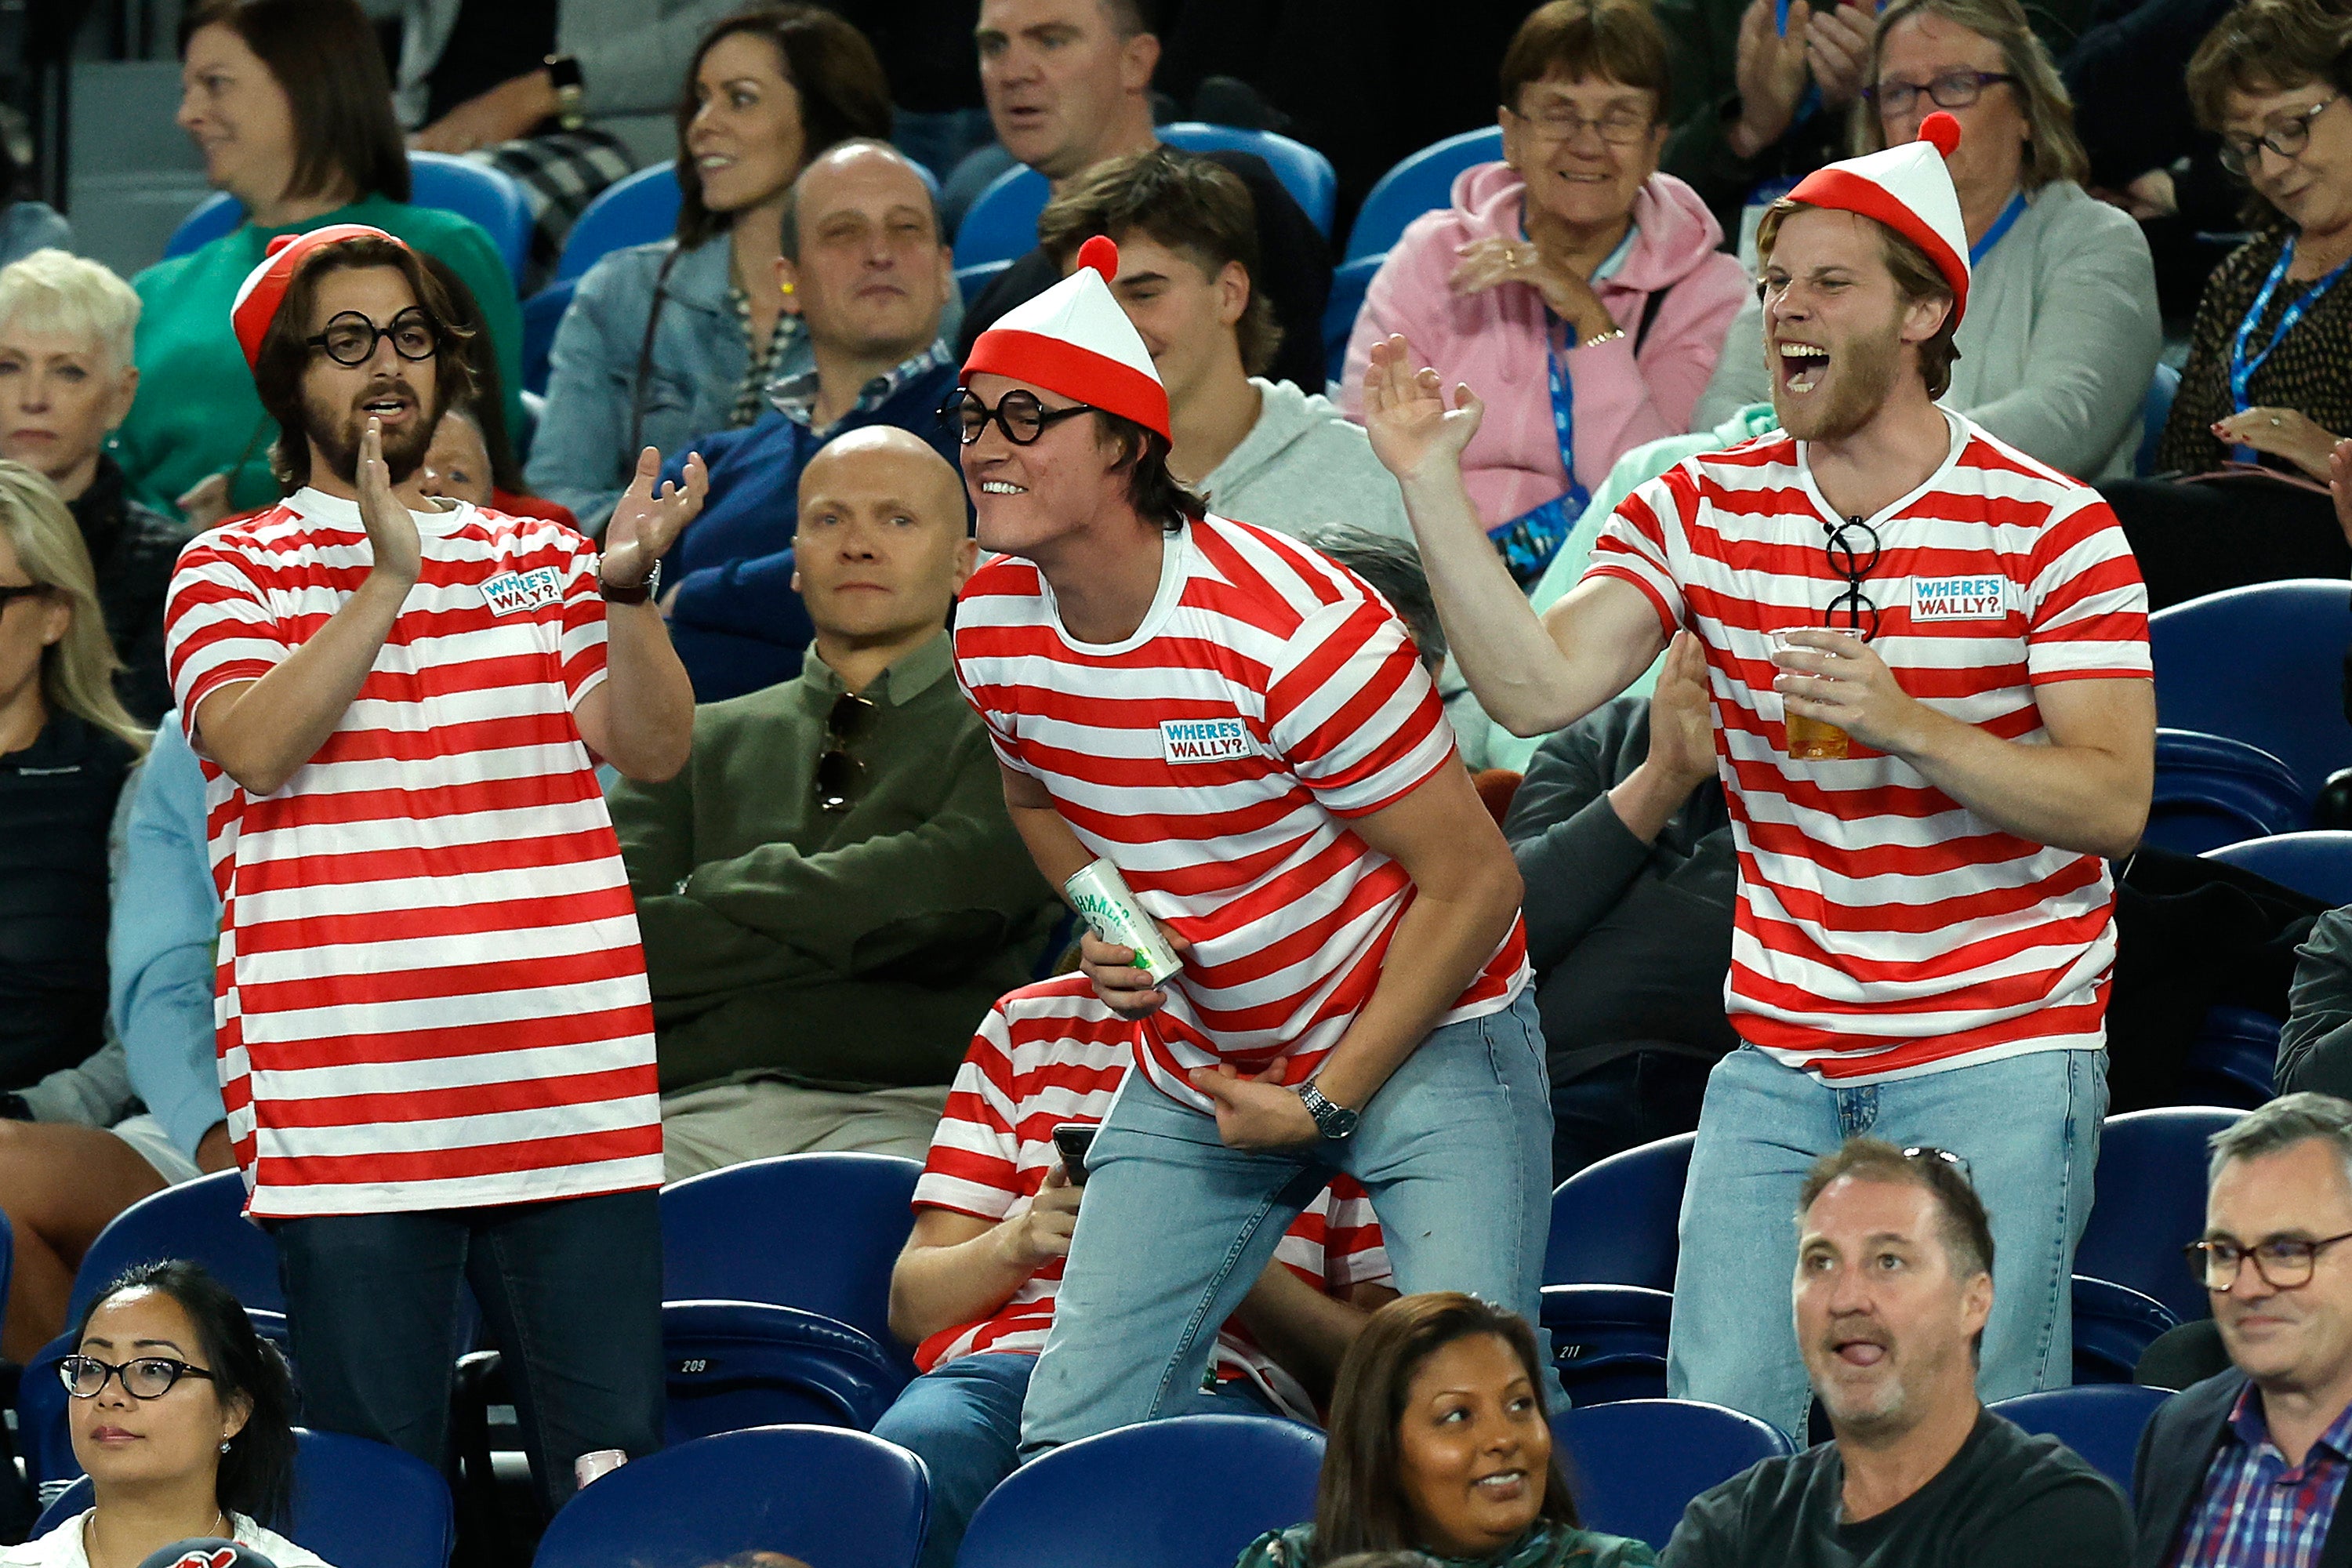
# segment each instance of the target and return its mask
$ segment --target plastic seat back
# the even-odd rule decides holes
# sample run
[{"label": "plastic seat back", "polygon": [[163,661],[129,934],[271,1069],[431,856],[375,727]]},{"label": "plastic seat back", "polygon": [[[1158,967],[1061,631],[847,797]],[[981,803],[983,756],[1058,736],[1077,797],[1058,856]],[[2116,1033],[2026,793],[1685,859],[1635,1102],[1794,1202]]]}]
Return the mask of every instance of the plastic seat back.
[{"label": "plastic seat back", "polygon": [[1336,211],[1338,183],[1335,169],[1321,153],[1294,139],[1274,132],[1194,121],[1170,123],[1158,127],[1158,135],[1164,143],[1190,152],[1231,151],[1252,153],[1262,159],[1312,222],[1328,239],[1331,234]]},{"label": "plastic seat back", "polygon": [[1024,165],[1013,166],[991,182],[970,205],[953,239],[953,264],[959,273],[989,262],[1015,260],[1037,247],[1036,222],[1050,195],[1046,180]]},{"label": "plastic seat back", "polygon": [[666,163],[642,169],[607,186],[592,200],[568,231],[558,261],[554,280],[558,283],[577,279],[605,254],[616,249],[667,238],[674,233],[682,197],[674,165]]},{"label": "plastic seat back", "polygon": [[2352,903],[2352,831],[2323,830],[2291,833],[2228,844],[2207,852],[2208,857],[2269,879],[2336,909]]},{"label": "plastic seat back", "polygon": [[2154,473],[2157,449],[2180,382],[2179,371],[2160,362],[2155,369],[2149,388],[2144,399],[2142,417],[2142,439],[2136,452],[2135,473],[2143,477]]},{"label": "plastic seat back", "polygon": [[1544,1287],[1541,1293],[1541,1323],[1550,1333],[1555,1364],[1569,1396],[1577,1406],[1618,1401],[1665,1397],[1667,1341],[1673,1299],[1669,1292],[1634,1286],[1572,1284]]},{"label": "plastic seat back", "polygon": [[[338,1568],[446,1568],[455,1542],[454,1509],[448,1487],[437,1470],[397,1448],[348,1436],[298,1428],[292,1517],[280,1532]],[[85,1476],[46,1508],[35,1529],[37,1535],[92,1505],[91,1483]]]},{"label": "plastic seat back", "polygon": [[901,1447],[866,1434],[834,1427],[781,1425],[701,1437],[635,1460],[583,1489],[549,1525],[538,1546],[534,1568],[703,1568],[753,1550],[782,1553],[824,1568],[912,1568],[927,1522],[929,1488],[922,1460]]},{"label": "plastic seat back", "polygon": [[2344,700],[2345,653],[2352,642],[2352,591],[2341,579],[2298,579],[2255,584],[2219,593],[2159,611],[2149,621],[2159,724],[2242,740],[2282,759],[2300,782],[2306,801],[2315,800],[2329,774],[2352,763],[2352,724],[2347,721]]},{"label": "plastic seat back", "polygon": [[1343,374],[1348,346],[1372,279],[1386,258],[1386,252],[1350,258],[1335,268],[1322,324],[1327,360],[1327,383],[1337,383]]},{"label": "plastic seat back", "polygon": [[526,391],[544,395],[549,382],[552,342],[578,287],[575,279],[555,283],[521,303],[523,331],[521,353],[523,386]]},{"label": "plastic seat back", "polygon": [[1491,125],[1444,138],[1400,161],[1372,186],[1355,217],[1346,247],[1346,259],[1383,253],[1392,247],[1411,222],[1423,213],[1450,205],[1452,183],[1463,170],[1482,163],[1498,162],[1504,157],[1500,127]]},{"label": "plastic seat back", "polygon": [[2131,1499],[2135,1457],[2142,1433],[2158,1407],[2172,1396],[2168,1391],[2126,1384],[2106,1384],[2038,1392],[2000,1401],[1989,1408],[2029,1433],[2054,1436],[2115,1482]]},{"label": "plastic seat back", "polygon": [[150,1195],[115,1215],[91,1244],[78,1269],[67,1312],[68,1324],[78,1322],[100,1290],[134,1264],[186,1258],[201,1264],[247,1307],[283,1312],[285,1301],[278,1277],[277,1248],[267,1233],[242,1216],[247,1194],[241,1173],[232,1170],[208,1175]]},{"label": "plastic seat back", "polygon": [[2073,1380],[2077,1384],[2132,1383],[2139,1359],[2159,1335],[2179,1324],[2175,1312],[2144,1293],[2108,1281],[2077,1274],[2072,1279]]},{"label": "plastic seat back", "polygon": [[974,1513],[956,1561],[959,1568],[1229,1568],[1245,1545],[1261,1533],[1312,1519],[1324,1447],[1323,1434],[1301,1424],[1260,1415],[1181,1415],[1114,1429],[1058,1447],[1026,1464],[1000,1484]]},{"label": "plastic seat back", "polygon": [[2277,1051],[2284,1022],[2271,1014],[2243,1007],[2220,1005],[2210,1008],[2190,1049],[2182,1078],[2182,1097],[2195,1102],[2241,1110],[2254,1110],[2274,1096]]},{"label": "plastic seat back", "polygon": [[2219,1107],[2171,1107],[2134,1111],[2105,1119],[2095,1176],[2095,1204],[2074,1260],[2076,1272],[2126,1287],[2161,1303],[2183,1322],[2210,1315],[2210,1301],[2182,1261],[2182,1248],[2201,1235],[2205,1220],[2207,1140],[2239,1119],[2242,1112]]},{"label": "plastic seat back", "polygon": [[2295,831],[2308,826],[2311,802],[2295,773],[2283,760],[2246,742],[2195,731],[2166,728],[2157,731],[2155,778],[2145,841],[2179,853],[2198,854],[2242,840]]},{"label": "plastic seat back", "polygon": [[666,1301],[661,1311],[667,1397],[665,1439],[672,1446],[717,1433],[772,1425],[803,1424],[871,1430],[904,1383],[894,1359],[866,1335],[834,1320],[788,1308],[735,1300]]},{"label": "plastic seat back", "polygon": [[1691,1499],[1764,1459],[1793,1453],[1790,1442],[1769,1423],[1722,1406],[1685,1400],[1655,1399],[1592,1405],[1559,1413],[1551,1420],[1559,1457],[1585,1526],[1601,1532],[1636,1538],[1662,1550]]},{"label": "plastic seat back", "polygon": [[1634,1285],[1671,1291],[1678,1256],[1678,1215],[1696,1134],[1682,1134],[1619,1152],[1570,1175],[1554,1193],[1544,1284],[1580,1283]]},{"label": "plastic seat back", "polygon": [[520,182],[500,169],[460,156],[420,151],[411,153],[412,204],[453,212],[472,220],[486,232],[519,289],[527,266],[533,224],[530,204]]}]

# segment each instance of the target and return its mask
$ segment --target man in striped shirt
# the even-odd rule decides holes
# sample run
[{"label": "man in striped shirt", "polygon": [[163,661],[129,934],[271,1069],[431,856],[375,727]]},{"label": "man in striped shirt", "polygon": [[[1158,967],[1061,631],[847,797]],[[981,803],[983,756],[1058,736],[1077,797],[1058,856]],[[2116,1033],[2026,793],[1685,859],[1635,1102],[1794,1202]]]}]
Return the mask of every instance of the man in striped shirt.
[{"label": "man in striped shirt", "polygon": [[[1538,622],[1488,546],[1463,490],[1456,457],[1481,412],[1465,388],[1453,405],[1400,339],[1378,351],[1367,417],[1376,447],[1401,479],[1454,652],[1485,708],[1516,733],[1538,735],[1574,721],[1625,687],[1672,639],[1695,643],[1706,658],[1740,878],[1727,1005],[1742,1042],[1711,1073],[1683,1210],[1668,1385],[1804,1433],[1810,1392],[1780,1285],[1795,1263],[1788,1215],[1808,1163],[1857,1133],[1967,1157],[2000,1242],[1979,1389],[1988,1401],[2070,1381],[2070,1258],[2086,1215],[2105,1089],[2103,1017],[2115,942],[2109,857],[2130,852],[2152,792],[2154,714],[2143,590],[2114,517],[2095,494],[1937,407],[1968,286],[1966,227],[1939,153],[1958,140],[1949,116],[1933,115],[1922,141],[1822,170],[1766,216],[1762,288],[1780,433],[1684,463],[1625,500],[1605,528],[1586,578]],[[1801,719],[1843,731],[1843,758],[1792,760],[1786,733]]]},{"label": "man in striped shirt", "polygon": [[1008,314],[975,344],[955,410],[982,547],[1001,552],[966,584],[954,633],[958,679],[991,731],[1015,826],[1053,885],[1107,858],[1184,957],[1182,973],[1154,986],[1126,948],[1089,942],[1086,966],[1112,1008],[1136,1017],[1135,1068],[1090,1152],[1087,1191],[1047,1342],[1027,1392],[1022,1442],[1029,1451],[1177,1409],[1202,1380],[1214,1336],[1269,1262],[1283,1230],[1337,1170],[1370,1191],[1400,1289],[1469,1289],[1536,1318],[1548,1222],[1549,1119],[1510,855],[1456,757],[1432,683],[1394,613],[1359,579],[1292,538],[1212,515],[1167,473],[1168,401],[1142,341],[1110,294],[1117,247],[1100,236],[1085,243],[1073,276]]},{"label": "man in striped shirt", "polygon": [[658,781],[684,765],[691,736],[692,693],[652,601],[652,565],[700,504],[698,461],[682,492],[652,494],[653,451],[613,515],[603,555],[568,527],[426,500],[419,468],[438,415],[471,387],[446,295],[405,245],[373,228],[335,225],[277,245],[239,294],[231,322],[280,433],[273,461],[293,492],[277,507],[201,535],[184,552],[167,605],[167,657],[181,710],[207,775],[210,854],[225,907],[215,1006],[228,1133],[250,1192],[248,1210],[278,1240],[309,1420],[443,1462],[467,1284],[504,1351],[541,1501],[551,1510],[570,1494],[579,1455],[659,1446],[660,1135],[650,1002],[626,877],[593,770],[599,757],[631,777]]}]

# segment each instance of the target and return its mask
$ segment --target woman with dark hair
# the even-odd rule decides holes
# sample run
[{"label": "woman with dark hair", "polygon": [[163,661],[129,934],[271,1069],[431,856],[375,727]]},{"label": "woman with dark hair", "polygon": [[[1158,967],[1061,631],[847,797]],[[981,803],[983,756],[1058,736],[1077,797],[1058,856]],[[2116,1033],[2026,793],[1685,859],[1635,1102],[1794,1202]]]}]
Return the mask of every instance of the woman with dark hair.
[{"label": "woman with dark hair", "polygon": [[1554,1454],[1543,1389],[1549,1380],[1527,1322],[1471,1295],[1448,1291],[1404,1296],[1376,1311],[1344,1356],[1331,1403],[1315,1521],[1262,1536],[1244,1551],[1236,1568],[1326,1568],[1351,1553],[1421,1552],[1450,1568],[1644,1568],[1655,1559],[1644,1542],[1583,1531]]},{"label": "woman with dark hair", "polygon": [[[718,24],[698,50],[677,112],[681,204],[675,237],[613,252],[586,272],[552,344],[547,403],[526,470],[534,490],[570,508],[590,532],[600,532],[644,446],[683,452],[697,437],[751,425],[769,406],[765,389],[776,379],[814,369],[814,356],[797,317],[785,312],[778,270],[785,200],[795,178],[816,155],[852,137],[887,139],[892,121],[887,83],[871,47],[853,25],[816,5],[788,4],[750,10]],[[954,334],[954,300],[943,331]]]},{"label": "woman with dark hair", "polygon": [[0,1552],[0,1568],[133,1568],[160,1547],[192,1538],[234,1539],[284,1568],[328,1568],[321,1559],[268,1527],[285,1522],[294,1478],[293,1387],[278,1351],[256,1334],[241,1304],[198,1264],[174,1259],[138,1266],[118,1278],[96,1298],[78,1329],[76,1351],[58,1369],[72,1398],[68,1418],[73,1452],[93,1483],[94,1505],[30,1542]]},{"label": "woman with dark hair", "polygon": [[183,505],[215,515],[268,505],[280,496],[268,462],[274,425],[262,412],[229,320],[236,291],[276,238],[343,222],[377,226],[447,262],[478,301],[498,354],[509,424],[520,429],[520,316],[510,275],[488,236],[469,218],[410,203],[409,164],[391,108],[390,85],[373,32],[354,0],[197,0],[180,24],[184,96],[177,121],[205,155],[208,182],[242,203],[247,221],[226,236],[142,271],[132,281],[144,304],[135,343],[142,391],[120,433],[117,455],[138,500],[166,511]]}]

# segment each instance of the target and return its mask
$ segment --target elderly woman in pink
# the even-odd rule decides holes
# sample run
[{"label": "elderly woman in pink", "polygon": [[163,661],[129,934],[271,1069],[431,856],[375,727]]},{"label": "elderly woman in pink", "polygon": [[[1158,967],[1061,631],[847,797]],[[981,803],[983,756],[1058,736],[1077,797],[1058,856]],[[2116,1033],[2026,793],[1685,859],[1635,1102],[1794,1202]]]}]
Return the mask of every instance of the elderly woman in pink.
[{"label": "elderly woman in pink", "polygon": [[1666,45],[1644,0],[1551,0],[1527,17],[1506,53],[1499,78],[1506,161],[1467,169],[1454,182],[1452,205],[1411,224],[1372,281],[1350,341],[1341,388],[1345,411],[1360,419],[1370,345],[1400,331],[1448,384],[1467,382],[1487,405],[1484,423],[1463,457],[1466,483],[1492,537],[1523,586],[1535,581],[1618,456],[1638,444],[1684,431],[1750,286],[1739,261],[1718,250],[1722,231],[1693,189],[1656,168],[1667,131]]}]

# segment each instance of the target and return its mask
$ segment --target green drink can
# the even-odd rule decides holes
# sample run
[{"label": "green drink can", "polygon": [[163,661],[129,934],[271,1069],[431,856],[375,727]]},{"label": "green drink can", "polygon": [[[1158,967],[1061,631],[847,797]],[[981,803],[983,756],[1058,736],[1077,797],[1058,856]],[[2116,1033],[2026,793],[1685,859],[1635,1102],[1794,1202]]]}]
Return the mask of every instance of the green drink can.
[{"label": "green drink can", "polygon": [[1066,897],[1100,941],[1134,950],[1133,966],[1145,972],[1156,988],[1181,972],[1183,965],[1151,919],[1138,903],[1116,866],[1107,858],[1098,858],[1071,877],[1065,884]]}]

